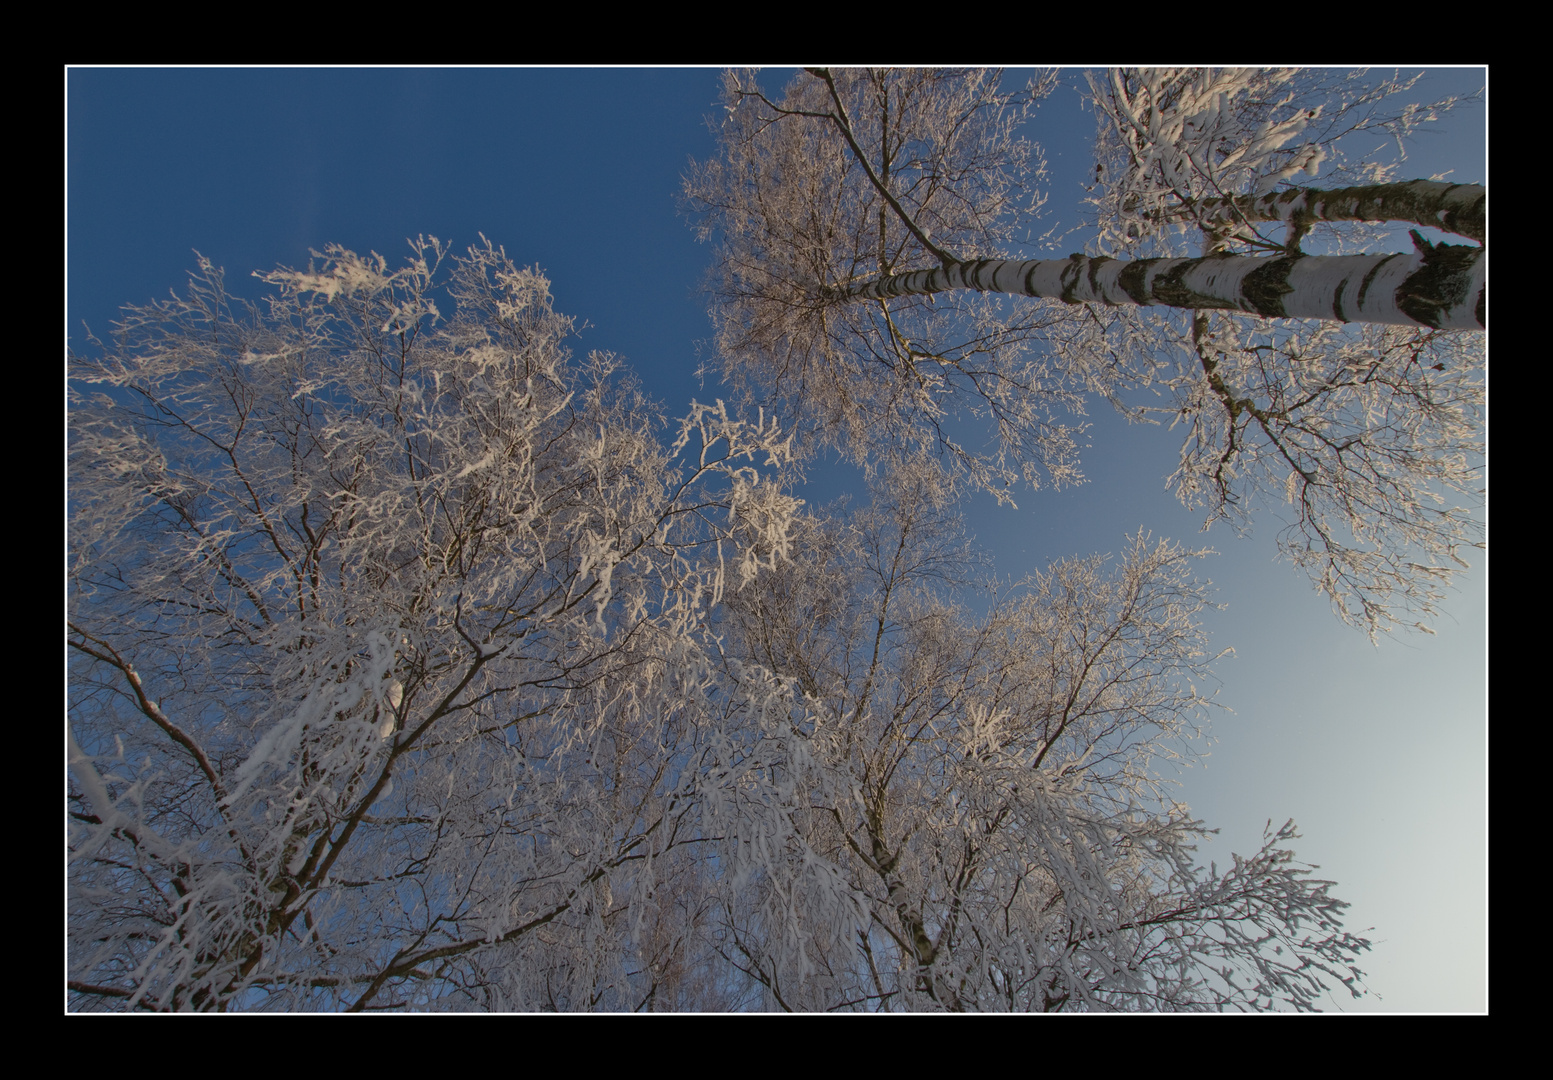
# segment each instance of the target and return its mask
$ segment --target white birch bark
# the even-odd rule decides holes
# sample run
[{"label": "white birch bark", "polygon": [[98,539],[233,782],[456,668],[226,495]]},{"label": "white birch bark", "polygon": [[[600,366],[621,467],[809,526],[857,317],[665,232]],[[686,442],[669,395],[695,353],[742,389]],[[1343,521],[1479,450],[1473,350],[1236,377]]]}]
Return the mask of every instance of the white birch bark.
[{"label": "white birch bark", "polygon": [[1486,189],[1480,185],[1415,180],[1400,183],[1365,185],[1327,190],[1300,188],[1254,196],[1248,195],[1204,199],[1181,206],[1179,217],[1192,217],[1202,228],[1231,227],[1247,222],[1281,222],[1298,227],[1314,222],[1364,221],[1369,222],[1400,221],[1437,228],[1481,242],[1486,240]]},{"label": "white birch bark", "polygon": [[864,284],[829,290],[829,295],[850,300],[881,299],[962,289],[1060,299],[1066,302],[1234,310],[1270,317],[1298,318],[1474,330],[1487,328],[1483,249],[1443,244],[1431,247],[1418,240],[1419,250],[1404,254],[1349,256],[1284,256],[1269,258],[1223,255],[1191,259],[1121,260],[1075,254],[1064,260],[979,260],[879,278]]}]

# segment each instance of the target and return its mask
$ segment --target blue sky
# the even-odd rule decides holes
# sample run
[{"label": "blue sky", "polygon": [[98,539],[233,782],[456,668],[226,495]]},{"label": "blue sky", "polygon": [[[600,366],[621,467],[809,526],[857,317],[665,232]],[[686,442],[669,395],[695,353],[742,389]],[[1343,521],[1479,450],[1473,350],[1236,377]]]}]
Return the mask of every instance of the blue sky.
[{"label": "blue sky", "polygon": [[[463,248],[484,235],[550,276],[557,309],[586,323],[577,347],[621,353],[671,415],[720,392],[693,377],[711,329],[698,285],[711,257],[677,214],[675,198],[686,162],[715,152],[704,118],[720,111],[716,69],[75,69],[67,71],[67,338],[80,348],[83,322],[105,337],[121,303],[143,303],[183,287],[198,251],[226,270],[232,292],[263,295],[250,271],[302,265],[328,242],[401,260],[407,237],[430,233]],[[1400,635],[1373,648],[1361,633],[1340,625],[1306,579],[1274,558],[1275,522],[1264,520],[1249,538],[1220,527],[1202,536],[1200,516],[1185,511],[1163,487],[1179,447],[1174,432],[1125,425],[1100,402],[1081,488],[1021,497],[1018,510],[971,502],[968,521],[1004,576],[1017,577],[1060,556],[1117,550],[1139,528],[1220,551],[1205,567],[1227,608],[1211,619],[1216,647],[1236,650],[1220,664],[1221,702],[1235,711],[1215,719],[1210,758],[1182,775],[1182,798],[1222,835],[1201,854],[1222,863],[1257,846],[1264,821],[1295,818],[1305,836],[1298,851],[1351,902],[1350,929],[1374,927],[1369,984],[1376,996],[1341,1008],[1395,1011],[1486,1009],[1486,558],[1460,579],[1434,637]],[[1038,110],[1029,134],[1048,150],[1052,221],[1077,226],[1094,127],[1066,74],[1063,87]],[[1459,109],[1410,147],[1406,178],[1447,172],[1458,182],[1487,181],[1486,107],[1479,102]],[[1433,71],[1413,94],[1420,101],[1484,86],[1484,68]],[[779,90],[787,73],[768,72],[762,84]]]}]

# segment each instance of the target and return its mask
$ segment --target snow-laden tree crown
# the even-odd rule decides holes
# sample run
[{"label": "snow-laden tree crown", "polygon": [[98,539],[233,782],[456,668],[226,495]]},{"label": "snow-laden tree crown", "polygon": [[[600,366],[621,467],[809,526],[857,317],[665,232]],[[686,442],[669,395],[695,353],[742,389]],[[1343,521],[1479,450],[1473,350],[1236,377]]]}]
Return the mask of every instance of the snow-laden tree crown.
[{"label": "snow-laden tree crown", "polygon": [[[864,296],[855,285],[1016,255],[1018,226],[1039,204],[1039,155],[1019,126],[1050,80],[1005,93],[994,73],[813,70],[774,100],[747,74],[729,74],[721,156],[691,169],[685,193],[719,251],[713,280],[725,398],[668,413],[607,353],[578,357],[544,278],[487,241],[463,251],[420,237],[404,265],[332,246],[306,269],[269,272],[263,306],[235,299],[206,260],[182,297],[126,311],[113,336],[70,356],[68,1003],[76,1010],[841,1010],[1060,1011],[1315,1008],[1332,989],[1361,994],[1364,939],[1342,929],[1343,904],[1292,853],[1292,822],[1226,868],[1195,861],[1206,827],[1158,779],[1162,760],[1191,755],[1212,703],[1201,552],[1140,533],[1116,557],[1070,558],[1016,583],[999,579],[968,544],[957,506],[967,491],[1077,480],[1075,406],[1097,395],[1143,419],[1160,410],[1187,432],[1175,483],[1187,502],[1233,518],[1268,491],[1296,510],[1287,545],[1349,619],[1374,631],[1434,608],[1458,550],[1476,542],[1471,500],[1480,445],[1481,335],[1433,327],[1278,321],[1234,311],[941,290]],[[1286,260],[1325,230],[1350,243],[1378,200],[1455,215],[1443,223],[1470,232],[1474,210],[1435,191],[1257,203],[1340,163],[1336,138],[1370,123],[1402,135],[1422,116],[1377,113],[1395,87],[1343,94],[1291,73],[1115,72],[1091,84],[1100,125],[1095,256],[1185,257],[1191,237],[1226,258],[1277,245]],[[853,504],[807,507],[792,490],[822,447],[849,453],[871,477]],[[995,432],[992,450],[970,450],[951,434],[977,415]],[[1357,164],[1336,177],[1355,189],[1396,179]]]}]

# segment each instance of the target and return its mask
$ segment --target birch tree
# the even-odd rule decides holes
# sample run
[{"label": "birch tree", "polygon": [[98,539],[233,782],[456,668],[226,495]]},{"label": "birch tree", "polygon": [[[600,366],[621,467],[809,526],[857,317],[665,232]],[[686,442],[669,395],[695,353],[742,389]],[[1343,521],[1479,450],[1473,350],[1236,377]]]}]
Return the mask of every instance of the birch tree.
[{"label": "birch tree", "polygon": [[1194,864],[1194,844],[1208,832],[1158,782],[1158,760],[1188,751],[1189,739],[1206,717],[1209,655],[1196,618],[1209,601],[1191,568],[1200,553],[1138,535],[1120,557],[1067,560],[1015,586],[995,589],[983,615],[974,615],[955,598],[979,583],[941,472],[921,461],[898,469],[862,511],[802,519],[794,559],[730,596],[730,647],[797,682],[808,710],[805,758],[787,774],[798,793],[795,823],[807,846],[836,866],[867,909],[858,926],[810,925],[800,952],[788,940],[792,928],[730,903],[719,947],[776,1009],[1014,1011],[1311,1008],[1332,987],[1362,988],[1355,960],[1369,943],[1341,929],[1342,905],[1288,851],[1294,826],[1269,831],[1263,849],[1223,870]]},{"label": "birch tree", "polygon": [[694,983],[696,959],[682,930],[704,917],[706,817],[737,798],[759,801],[762,716],[790,707],[783,686],[754,676],[726,684],[700,628],[725,589],[784,557],[795,501],[760,473],[787,456],[787,436],[698,404],[668,436],[612,356],[569,357],[570,321],[552,311],[546,279],[485,244],[460,255],[422,239],[404,269],[333,247],[319,266],[267,275],[279,292],[263,310],[230,299],[219,271],[203,261],[186,297],[129,310],[113,341],[72,357],[69,787],[69,985],[72,1007],[156,1010],[458,1008],[630,1009]]},{"label": "birch tree", "polygon": [[[1397,143],[1452,103],[1392,105],[1411,88],[1408,82],[1259,71],[1115,72],[1090,84],[1100,121],[1094,204],[1100,225],[1090,253],[1059,260],[1018,259],[1013,243],[1039,205],[1040,153],[1021,136],[1031,102],[1053,88],[1049,77],[1006,93],[992,72],[808,70],[775,100],[747,73],[728,73],[720,158],[691,169],[684,192],[704,236],[721,240],[714,276],[721,372],[754,399],[787,409],[862,463],[931,451],[969,482],[1008,500],[1018,485],[1079,480],[1071,415],[1097,394],[1137,419],[1151,418],[1153,391],[1174,399],[1161,412],[1188,427],[1176,489],[1215,518],[1239,518],[1266,491],[1292,507],[1297,519],[1282,544],[1332,598],[1340,616],[1375,633],[1433,613],[1463,550],[1476,543],[1474,473],[1481,399],[1480,339],[1457,332],[1486,325],[1483,248],[1415,239],[1411,253],[1352,254],[1375,234],[1358,220],[1377,215],[1484,235],[1482,188],[1396,180],[1394,159],[1346,160],[1344,137],[1383,136]],[[991,450],[968,450],[953,418],[967,414],[996,426]],[[1324,192],[1291,186],[1323,168],[1336,186]],[[1334,254],[1307,255],[1300,242],[1322,241]]]}]

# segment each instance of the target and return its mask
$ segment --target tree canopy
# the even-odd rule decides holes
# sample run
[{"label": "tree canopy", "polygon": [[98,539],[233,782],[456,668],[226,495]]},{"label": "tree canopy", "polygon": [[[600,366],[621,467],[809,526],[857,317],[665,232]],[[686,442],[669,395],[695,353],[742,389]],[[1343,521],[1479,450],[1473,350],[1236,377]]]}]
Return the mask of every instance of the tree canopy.
[{"label": "tree canopy", "polygon": [[[548,280],[487,241],[461,251],[422,236],[402,266],[332,246],[306,268],[271,271],[264,305],[233,298],[218,267],[203,259],[185,295],[127,309],[112,335],[70,355],[68,983],[71,1009],[1035,1011],[1314,1008],[1333,987],[1361,994],[1364,937],[1343,930],[1344,904],[1294,856],[1292,821],[1225,868],[1195,858],[1209,827],[1173,798],[1159,765],[1192,753],[1213,707],[1200,552],[1140,532],[1117,557],[1063,559],[1020,581],[1001,580],[968,542],[958,508],[966,491],[1076,480],[1076,431],[1063,414],[1094,394],[1145,420],[1156,407],[1188,429],[1176,483],[1184,499],[1222,518],[1268,486],[1299,508],[1304,562],[1352,622],[1384,631],[1399,610],[1429,612],[1449,574],[1431,562],[1474,542],[1472,508],[1438,500],[1472,493],[1480,436],[1481,337],[1437,328],[1272,324],[1249,316],[956,293],[858,299],[845,283],[917,272],[923,263],[1009,257],[1038,196],[1039,154],[1019,126],[1050,80],[1004,93],[994,72],[803,73],[779,105],[732,72],[720,158],[692,168],[685,190],[707,236],[717,238],[718,370],[736,395],[669,415],[609,353],[575,354],[574,321],[555,311]],[[1122,145],[1135,173],[1098,193],[1100,240],[1164,258],[1182,223],[1228,255],[1270,243],[1264,225],[1349,244],[1365,194],[1331,202],[1254,203],[1320,162],[1342,130],[1417,122],[1363,111],[1388,93],[1356,94],[1318,140],[1284,114],[1317,90],[1281,75],[1122,73],[1095,85],[1103,167]],[[857,505],[805,506],[793,486],[825,446],[853,455],[871,478]],[[990,454],[965,449],[951,433],[962,409],[993,422],[999,442]],[[1204,158],[1176,130],[1208,131]],[[1361,168],[1349,189],[1389,179]]]}]

